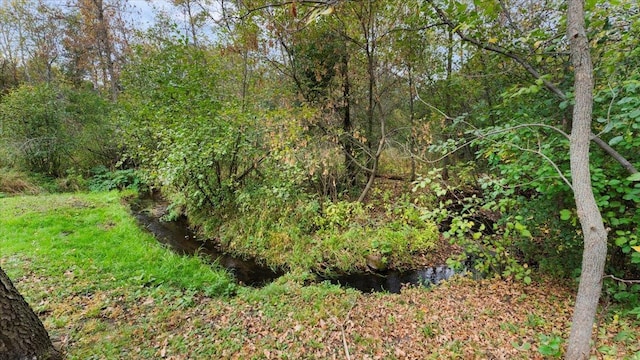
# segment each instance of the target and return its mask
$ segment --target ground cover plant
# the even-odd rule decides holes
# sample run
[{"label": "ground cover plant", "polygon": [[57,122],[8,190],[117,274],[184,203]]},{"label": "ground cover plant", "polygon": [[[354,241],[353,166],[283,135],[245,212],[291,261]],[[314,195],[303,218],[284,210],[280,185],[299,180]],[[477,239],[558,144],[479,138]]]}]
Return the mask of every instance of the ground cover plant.
[{"label": "ground cover plant", "polygon": [[[288,2],[194,0],[184,1],[83,0],[49,1],[0,1],[0,180],[2,263],[31,299],[73,357],[291,357],[298,352],[314,357],[363,357],[402,358],[404,348],[434,345],[421,352],[438,357],[498,357],[495,347],[512,357],[564,356],[569,359],[636,356],[634,329],[640,310],[640,151],[640,14],[637,1],[411,0]],[[473,270],[483,281],[417,293],[451,305],[472,326],[485,319],[476,310],[495,300],[468,288],[513,290],[556,308],[538,317],[528,302],[503,301],[493,316],[517,309],[514,322],[505,323],[494,333],[501,339],[525,318],[529,325],[553,323],[552,329],[518,332],[517,346],[455,330],[452,344],[441,340],[438,326],[420,321],[408,291],[397,297],[367,296],[315,282],[316,275],[365,272],[375,276],[446,263],[453,267]],[[137,228],[113,191],[150,193],[162,201],[162,218],[188,221],[198,238],[211,238],[210,246],[287,273],[286,277],[258,291],[237,286],[227,272],[198,260],[173,256]],[[173,324],[207,303],[249,323],[219,321],[215,332],[196,325],[196,332],[215,340],[220,332],[234,339],[217,348],[193,346],[166,336],[167,346],[151,349],[146,334],[182,333],[181,328],[163,328],[168,303],[181,304],[172,316]],[[419,320],[415,327],[437,342],[413,340],[409,343],[363,338],[365,325],[323,317],[323,296],[334,302],[324,311],[339,319],[357,318],[360,311],[377,313],[372,301],[385,301]],[[23,309],[0,312],[0,353],[22,324],[46,334],[38,321],[6,321],[6,313],[33,320],[35,315],[10,286],[0,286],[0,308]],[[280,324],[290,324],[297,340],[305,327],[336,330],[325,342],[307,344],[320,352],[306,351],[288,336],[270,337],[281,330]],[[79,325],[89,324],[99,333],[107,328],[118,340],[86,343]],[[156,306],[156,299],[166,306],[161,319],[142,320],[138,305]],[[565,300],[576,291],[570,338],[566,340]],[[320,314],[300,324],[289,321],[312,306]],[[48,304],[79,304],[59,318]],[[36,353],[19,345],[26,337],[8,345],[28,357]],[[480,299],[458,308],[465,291]],[[389,329],[398,316],[379,311]],[[540,289],[563,295],[552,301]],[[79,305],[96,300],[88,314]],[[137,329],[137,347],[128,346]],[[2,270],[0,285],[9,281]],[[596,319],[598,334],[590,334]]]},{"label": "ground cover plant", "polygon": [[[179,257],[162,247],[137,225],[122,201],[122,193],[101,193],[6,197],[0,201],[0,266],[5,270],[45,324],[54,342],[69,359],[107,358],[172,359],[316,359],[339,358],[383,359],[468,358],[542,359],[560,357],[569,326],[573,285],[556,280],[540,280],[529,286],[499,279],[480,280],[458,279],[434,288],[407,288],[400,294],[365,294],[326,283],[304,286],[300,275],[289,274],[262,288],[236,287],[225,272],[205,264],[198,258]],[[605,309],[599,316],[599,328],[592,354],[598,358],[633,359],[640,357],[639,333],[640,323],[632,317],[621,317]]]}]

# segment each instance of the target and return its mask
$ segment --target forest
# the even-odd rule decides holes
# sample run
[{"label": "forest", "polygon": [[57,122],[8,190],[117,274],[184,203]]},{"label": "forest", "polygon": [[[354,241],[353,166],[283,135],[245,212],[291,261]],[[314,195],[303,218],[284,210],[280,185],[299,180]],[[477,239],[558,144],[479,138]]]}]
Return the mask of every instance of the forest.
[{"label": "forest", "polygon": [[[382,359],[498,358],[640,359],[640,32],[640,7],[635,0],[274,0],[1,0],[0,5],[0,360],[77,358]],[[406,283],[365,292],[340,281],[347,276],[368,276],[384,282],[397,275],[426,269],[456,274],[430,286]],[[180,224],[196,242],[190,256],[181,256],[157,241],[152,226],[139,223],[148,216],[162,226]],[[273,278],[252,282],[241,277],[246,261]],[[207,250],[230,257],[222,257],[206,258]]]}]

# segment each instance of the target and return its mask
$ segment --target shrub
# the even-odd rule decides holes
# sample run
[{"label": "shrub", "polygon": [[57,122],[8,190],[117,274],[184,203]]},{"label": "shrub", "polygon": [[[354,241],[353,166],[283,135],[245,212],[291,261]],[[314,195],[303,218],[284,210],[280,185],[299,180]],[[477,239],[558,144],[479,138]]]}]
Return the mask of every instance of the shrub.
[{"label": "shrub", "polygon": [[89,189],[92,191],[103,191],[131,189],[140,190],[143,183],[137,172],[133,169],[118,170],[112,171],[103,166],[98,166],[92,170],[93,175],[89,182]]},{"label": "shrub", "polygon": [[107,163],[115,157],[113,143],[112,129],[109,124],[110,108],[108,102],[101,98],[99,94],[89,90],[77,90],[55,83],[53,84],[23,85],[6,95],[0,105],[0,137],[3,141],[0,146],[0,154],[7,156],[3,161],[4,165],[20,167],[27,171],[55,177],[64,177],[68,169],[75,168],[86,174],[90,168],[99,164]]}]

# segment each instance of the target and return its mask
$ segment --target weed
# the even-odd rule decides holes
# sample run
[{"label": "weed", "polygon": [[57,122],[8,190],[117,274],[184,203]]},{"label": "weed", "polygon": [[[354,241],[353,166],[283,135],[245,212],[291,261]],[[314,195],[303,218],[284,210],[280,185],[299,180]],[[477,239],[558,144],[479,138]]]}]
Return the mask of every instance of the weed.
[{"label": "weed", "polygon": [[431,323],[424,325],[421,329],[421,333],[427,338],[432,338],[438,335],[439,334],[438,325],[439,324],[435,323],[431,322]]},{"label": "weed", "polygon": [[539,327],[544,326],[545,322],[543,318],[536,314],[528,314],[526,324],[528,327],[535,328]]},{"label": "weed", "polygon": [[[367,258],[372,256],[380,259],[381,267],[409,267],[415,255],[425,254],[435,249],[435,244],[439,238],[437,228],[434,223],[420,218],[413,205],[406,199],[399,199],[396,203],[390,204],[384,214],[377,214],[369,207],[357,202],[340,201],[335,203],[328,202],[319,207],[311,200],[312,206],[298,206],[294,207],[290,204],[268,205],[275,200],[270,199],[263,205],[255,206],[227,219],[225,225],[212,228],[211,237],[219,236],[223,245],[235,253],[264,260],[270,266],[276,268],[289,268],[295,271],[340,272],[351,272],[367,269],[368,263]],[[266,207],[272,211],[263,211]]]},{"label": "weed", "polygon": [[562,354],[562,347],[563,339],[559,336],[555,335],[551,335],[539,334],[538,339],[539,341],[538,352],[544,356],[556,357],[560,357]]},{"label": "weed", "polygon": [[141,190],[143,182],[134,169],[130,169],[110,171],[110,170],[103,166],[98,166],[92,170],[93,176],[89,182],[89,189],[93,191],[103,191],[131,189],[137,190]]},{"label": "weed", "polygon": [[509,322],[502,322],[504,323],[500,323],[500,329],[504,331],[507,331],[513,334],[517,334],[519,331],[519,327],[516,325]]},{"label": "weed", "polygon": [[4,194],[9,195],[17,195],[21,194],[30,195],[34,195],[40,193],[41,189],[24,173],[4,168],[0,168],[0,195]]}]

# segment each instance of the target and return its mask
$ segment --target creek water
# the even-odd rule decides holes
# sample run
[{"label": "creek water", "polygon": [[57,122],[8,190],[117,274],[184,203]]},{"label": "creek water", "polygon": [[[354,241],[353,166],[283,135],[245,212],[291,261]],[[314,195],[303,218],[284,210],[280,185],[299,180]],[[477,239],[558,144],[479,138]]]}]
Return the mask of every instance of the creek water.
[{"label": "creek water", "polygon": [[[186,219],[180,219],[176,221],[163,221],[158,217],[147,211],[131,209],[140,226],[152,233],[157,240],[177,253],[184,255],[200,255],[211,261],[219,264],[231,272],[240,283],[251,286],[260,286],[268,283],[283,275],[285,271],[275,271],[259,264],[254,260],[235,257],[223,252],[211,241],[199,238],[189,227]],[[346,287],[354,288],[364,292],[382,292],[399,293],[403,285],[431,286],[449,278],[454,275],[454,270],[446,266],[439,266],[401,272],[397,271],[388,271],[377,273],[371,272],[339,275],[330,277],[321,275],[316,275],[318,281],[326,281]]]},{"label": "creek water", "polygon": [[357,289],[363,292],[380,292],[384,291],[392,293],[400,293],[402,287],[406,285],[423,286],[429,286],[436,285],[440,282],[448,279],[454,275],[456,271],[445,265],[430,267],[415,270],[403,271],[389,271],[381,273],[367,273],[345,274],[329,280],[333,283]]},{"label": "creek water", "polygon": [[184,255],[200,255],[213,262],[217,263],[232,273],[239,282],[251,286],[259,286],[272,281],[285,273],[271,270],[273,269],[259,265],[256,261],[243,259],[226,254],[220,251],[212,241],[199,239],[196,235],[189,227],[186,219],[180,219],[176,221],[162,221],[158,218],[144,211],[135,211],[134,215],[140,225],[153,234],[157,241],[168,246],[172,250],[177,253]]}]

